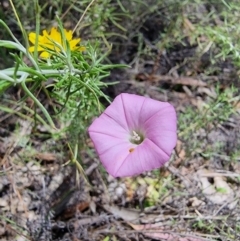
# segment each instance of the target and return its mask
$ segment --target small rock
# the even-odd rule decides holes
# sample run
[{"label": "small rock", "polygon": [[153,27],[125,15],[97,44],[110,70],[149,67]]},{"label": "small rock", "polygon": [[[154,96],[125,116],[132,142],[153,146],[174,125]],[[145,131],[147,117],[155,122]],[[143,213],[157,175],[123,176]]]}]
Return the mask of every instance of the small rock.
[{"label": "small rock", "polygon": [[200,200],[196,197],[193,197],[188,200],[191,202],[191,206],[194,207],[202,206],[205,205],[205,202],[204,202]]},{"label": "small rock", "polygon": [[9,205],[7,200],[3,198],[0,198],[0,206],[1,210],[3,210]]},{"label": "small rock", "polygon": [[119,197],[121,197],[124,193],[124,189],[120,186],[115,189],[115,194]]}]

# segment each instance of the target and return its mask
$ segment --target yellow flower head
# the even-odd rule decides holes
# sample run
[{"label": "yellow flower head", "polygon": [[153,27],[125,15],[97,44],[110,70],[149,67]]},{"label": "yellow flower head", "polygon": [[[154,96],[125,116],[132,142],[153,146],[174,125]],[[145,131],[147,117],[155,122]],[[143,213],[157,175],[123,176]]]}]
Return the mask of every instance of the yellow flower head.
[{"label": "yellow flower head", "polygon": [[[38,42],[37,51],[41,52],[40,57],[45,58],[49,58],[51,55],[51,53],[47,52],[46,49],[49,49],[57,52],[61,52],[61,50],[57,45],[57,44],[61,45],[64,50],[66,50],[66,45],[63,40],[61,34],[57,29],[53,27],[49,33],[45,30],[43,31],[43,35],[39,35],[38,38]],[[78,51],[84,51],[86,47],[81,46],[77,46],[78,42],[79,44],[81,40],[80,38],[74,39],[72,39],[72,31],[70,30],[68,31],[64,29],[64,33],[65,35],[66,41],[68,41],[70,48],[71,51],[77,50]],[[34,52],[36,41],[36,33],[32,32],[29,35],[29,41],[35,46],[31,46],[29,49],[30,52]]]}]

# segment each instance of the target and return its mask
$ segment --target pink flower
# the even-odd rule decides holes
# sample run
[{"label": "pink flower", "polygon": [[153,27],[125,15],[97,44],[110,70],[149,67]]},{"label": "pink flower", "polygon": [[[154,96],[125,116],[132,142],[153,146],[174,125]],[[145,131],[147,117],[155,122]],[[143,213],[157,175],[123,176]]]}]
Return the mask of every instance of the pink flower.
[{"label": "pink flower", "polygon": [[110,174],[115,177],[121,177],[137,175],[145,171],[149,171],[160,167],[169,160],[172,151],[176,144],[177,137],[176,128],[176,113],[173,106],[166,102],[162,102],[141,96],[123,93],[116,97],[112,103],[91,125],[88,130],[92,141],[103,165]]}]

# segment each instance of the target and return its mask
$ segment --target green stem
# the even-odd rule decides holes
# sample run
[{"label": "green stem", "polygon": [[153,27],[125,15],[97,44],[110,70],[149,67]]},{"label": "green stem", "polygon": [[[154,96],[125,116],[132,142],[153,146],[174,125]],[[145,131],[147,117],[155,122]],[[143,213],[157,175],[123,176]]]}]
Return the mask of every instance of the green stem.
[{"label": "green stem", "polygon": [[[56,75],[65,74],[66,72],[66,70],[58,70],[52,69],[34,70],[30,68],[20,67],[19,68],[17,72],[16,71],[16,76],[19,76],[24,74],[27,73],[34,75],[42,75],[37,77],[39,77],[43,78],[43,75]],[[0,70],[0,73],[2,73],[8,76],[13,76],[14,74],[14,70],[13,68],[9,68],[9,69]],[[84,74],[84,72],[82,72],[76,69],[73,69],[72,72],[78,74]]]},{"label": "green stem", "polygon": [[35,103],[42,111],[49,123],[52,128],[57,129],[54,124],[52,119],[49,114],[45,108],[38,100],[29,90],[25,84],[25,82],[24,80],[21,84],[21,85],[24,90],[30,97],[31,98],[32,98]]},{"label": "green stem", "polygon": [[36,18],[36,37],[35,42],[34,55],[34,59],[37,60],[38,58],[38,54],[37,47],[38,49],[38,44],[40,29],[40,7],[38,3],[38,0],[33,1],[35,2],[35,6]]}]

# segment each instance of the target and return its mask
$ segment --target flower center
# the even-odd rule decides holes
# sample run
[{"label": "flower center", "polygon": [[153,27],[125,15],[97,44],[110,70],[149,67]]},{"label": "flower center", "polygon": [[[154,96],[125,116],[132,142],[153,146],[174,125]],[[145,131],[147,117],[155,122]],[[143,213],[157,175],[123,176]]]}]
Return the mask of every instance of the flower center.
[{"label": "flower center", "polygon": [[144,138],[144,136],[140,133],[138,133],[134,131],[132,131],[132,134],[130,138],[130,142],[134,144],[138,144],[137,145],[142,143]]}]

